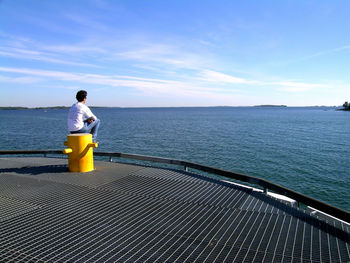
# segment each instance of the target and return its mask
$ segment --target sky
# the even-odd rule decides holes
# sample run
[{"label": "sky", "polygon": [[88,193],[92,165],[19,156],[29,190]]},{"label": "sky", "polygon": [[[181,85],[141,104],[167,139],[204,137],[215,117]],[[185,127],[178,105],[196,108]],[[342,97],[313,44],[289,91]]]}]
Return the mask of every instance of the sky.
[{"label": "sky", "polygon": [[74,103],[76,91],[83,89],[88,92],[87,106],[133,107],[233,106],[249,106],[266,104],[296,106],[312,106],[317,105],[338,106],[350,99],[350,1],[324,0],[248,0],[242,1],[228,0],[75,0],[0,0],[0,106],[44,107],[49,106],[69,106]]}]

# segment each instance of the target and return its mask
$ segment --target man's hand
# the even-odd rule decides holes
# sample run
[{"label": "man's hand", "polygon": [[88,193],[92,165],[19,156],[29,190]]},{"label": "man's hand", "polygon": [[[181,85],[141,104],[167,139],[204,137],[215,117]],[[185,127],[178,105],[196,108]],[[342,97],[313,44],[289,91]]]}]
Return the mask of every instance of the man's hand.
[{"label": "man's hand", "polygon": [[88,117],[90,118],[86,119],[86,123],[87,122],[91,124],[93,121],[94,123],[94,119],[92,117]]}]

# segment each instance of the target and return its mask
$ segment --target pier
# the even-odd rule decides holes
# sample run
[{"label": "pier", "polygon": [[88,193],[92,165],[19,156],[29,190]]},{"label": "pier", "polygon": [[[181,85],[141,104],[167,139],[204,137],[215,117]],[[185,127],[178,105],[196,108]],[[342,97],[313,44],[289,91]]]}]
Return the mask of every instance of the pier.
[{"label": "pier", "polygon": [[83,173],[68,172],[67,159],[48,157],[7,157],[0,156],[0,262],[7,262],[350,262],[350,226],[345,222],[317,216],[298,207],[293,203],[272,197],[265,192],[256,190],[190,171],[148,165],[132,164],[117,162],[95,161],[95,171]]}]

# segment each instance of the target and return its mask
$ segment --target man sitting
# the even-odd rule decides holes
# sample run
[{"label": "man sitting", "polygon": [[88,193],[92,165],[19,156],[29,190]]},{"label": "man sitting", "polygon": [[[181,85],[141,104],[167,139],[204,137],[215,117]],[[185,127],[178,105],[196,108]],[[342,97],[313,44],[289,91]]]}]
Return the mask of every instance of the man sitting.
[{"label": "man sitting", "polygon": [[91,111],[85,104],[87,97],[87,92],[83,90],[79,90],[76,95],[77,102],[71,106],[68,115],[68,129],[71,134],[78,133],[92,133],[93,142],[96,142],[98,131],[100,125],[100,121]]}]

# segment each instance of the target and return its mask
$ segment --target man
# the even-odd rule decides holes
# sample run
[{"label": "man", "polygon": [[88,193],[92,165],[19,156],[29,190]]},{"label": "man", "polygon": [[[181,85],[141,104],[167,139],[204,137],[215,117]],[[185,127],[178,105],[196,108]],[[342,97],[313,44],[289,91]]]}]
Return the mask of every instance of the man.
[{"label": "man", "polygon": [[79,90],[76,95],[77,102],[71,106],[68,116],[68,129],[70,133],[92,133],[93,142],[96,142],[98,131],[100,124],[100,120],[93,114],[89,108],[85,105],[87,97],[87,92],[83,90]]}]

